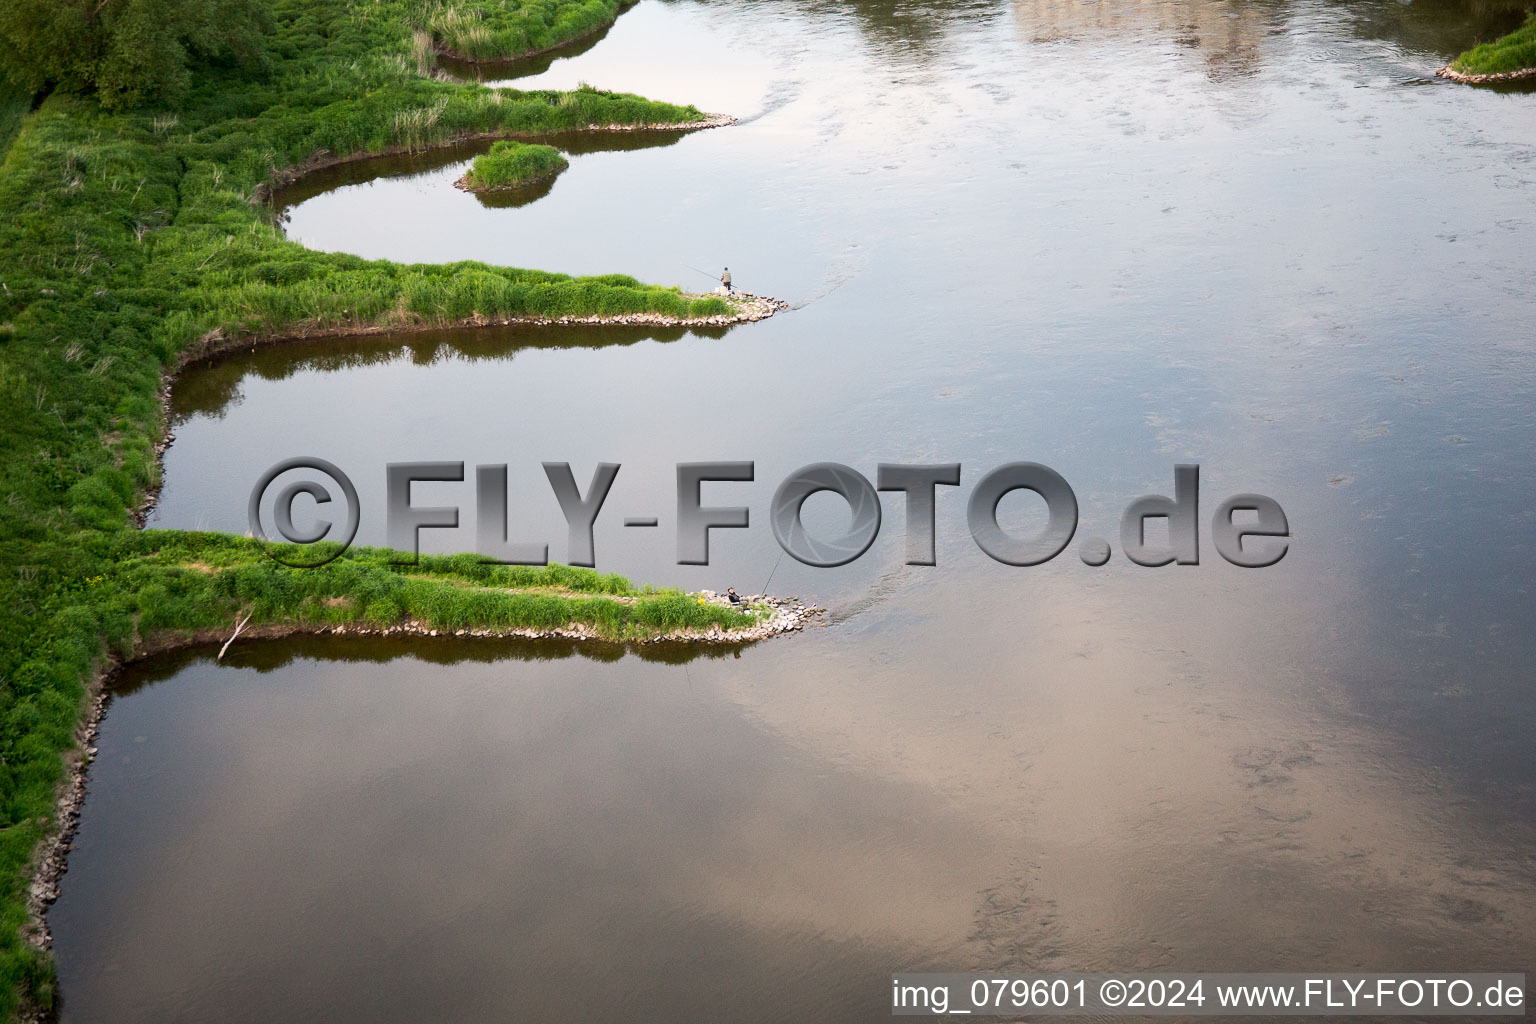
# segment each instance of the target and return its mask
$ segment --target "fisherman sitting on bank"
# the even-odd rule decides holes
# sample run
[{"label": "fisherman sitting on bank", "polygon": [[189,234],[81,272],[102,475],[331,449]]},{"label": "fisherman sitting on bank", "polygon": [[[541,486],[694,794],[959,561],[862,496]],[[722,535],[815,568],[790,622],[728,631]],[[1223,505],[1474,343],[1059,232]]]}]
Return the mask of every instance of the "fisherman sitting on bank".
[{"label": "fisherman sitting on bank", "polygon": [[733,605],[741,605],[742,603],[741,599],[734,590],[734,588],[730,586],[726,595],[729,601]]}]

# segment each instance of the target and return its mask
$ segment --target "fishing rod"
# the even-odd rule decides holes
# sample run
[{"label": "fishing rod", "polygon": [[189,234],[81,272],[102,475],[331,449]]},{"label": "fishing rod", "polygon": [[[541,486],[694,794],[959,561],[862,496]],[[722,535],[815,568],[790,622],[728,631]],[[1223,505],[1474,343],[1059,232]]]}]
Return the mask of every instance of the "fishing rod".
[{"label": "fishing rod", "polygon": [[778,568],[784,554],[784,550],[781,550],[779,557],[765,582],[760,592],[765,598],[767,595],[767,588]]},{"label": "fishing rod", "polygon": [[686,268],[709,278],[712,280],[719,281],[720,279],[719,275],[712,274],[691,266],[684,264]]}]

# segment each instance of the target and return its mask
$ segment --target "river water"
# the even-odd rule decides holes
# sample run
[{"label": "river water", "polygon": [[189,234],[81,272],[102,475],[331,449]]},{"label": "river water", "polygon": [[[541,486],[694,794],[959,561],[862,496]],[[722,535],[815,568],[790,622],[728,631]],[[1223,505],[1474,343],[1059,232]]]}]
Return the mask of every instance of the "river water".
[{"label": "river water", "polygon": [[[539,464],[567,460],[583,485],[599,460],[623,465],[595,531],[598,567],[659,584],[796,594],[832,608],[824,627],[736,652],[433,642],[235,644],[223,663],[190,654],[135,668],[111,705],[54,927],[66,1021],[884,1019],[892,970],[1519,970],[1536,952],[1534,567],[1536,95],[1433,81],[1448,56],[1519,23],[1519,5],[1447,2],[833,3],[641,1],[599,40],[487,77],[563,89],[583,81],[738,115],[739,126],[700,133],[569,139],[570,168],[540,195],[493,207],[450,187],[476,150],[346,167],[286,198],[289,235],[313,247],[410,262],[470,259],[708,288],[702,269],[796,306],[764,323],[726,330],[518,328],[321,342],[242,353],[182,377],[156,526],[244,531],[248,489],[279,458],[315,454],[358,482],[364,543],[383,543],[383,464],[417,459],[510,464],[512,538],[546,541],[564,559],[565,525]],[[833,570],[781,558],[766,513],[780,479],[815,462],[961,462],[962,486],[938,491],[936,567],[906,566],[903,502],[888,495],[882,534],[862,559]],[[1228,494],[1259,491],[1283,505],[1294,536],[1283,562],[1257,571],[1227,565],[1203,535],[1200,565],[1139,568],[1119,552],[1119,513],[1140,494],[1172,493],[1174,463],[1200,462],[1202,522]],[[1115,546],[1102,569],[1065,554],[1032,569],[994,563],[969,538],[964,500],[985,471],[1016,459],[1048,464],[1075,488],[1084,537]],[[753,459],[755,481],[705,485],[705,504],[750,506],[752,527],[713,532],[709,567],[675,565],[675,462]],[[416,503],[460,505],[462,528],[423,534],[429,551],[473,547],[473,485],[419,484]],[[1002,525],[1026,535],[1045,518],[1022,492],[1003,499]],[[807,502],[807,526],[832,534],[848,516],[834,497]]]}]

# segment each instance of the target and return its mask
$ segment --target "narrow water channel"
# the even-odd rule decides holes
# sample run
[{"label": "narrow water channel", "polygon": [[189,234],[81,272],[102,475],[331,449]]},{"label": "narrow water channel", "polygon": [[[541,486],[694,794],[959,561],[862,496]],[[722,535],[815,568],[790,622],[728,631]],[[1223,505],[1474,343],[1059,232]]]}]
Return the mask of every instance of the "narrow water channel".
[{"label": "narrow water channel", "polygon": [[[563,140],[571,165],[542,195],[496,207],[452,188],[473,149],[353,166],[285,197],[288,233],[311,247],[414,262],[468,259],[708,288],[700,268],[797,307],[760,324],[709,331],[530,327],[319,342],[241,353],[182,377],[156,526],[242,531],[250,484],[278,459],[315,454],[350,471],[364,507],[360,543],[383,543],[383,464],[425,459],[509,463],[512,531],[565,556],[565,524],[539,463],[623,465],[595,532],[599,568],[659,584],[797,594],[832,608],[825,627],[743,651],[684,652],[430,642],[237,644],[222,663],[187,654],[130,672],[108,711],[70,870],[52,914],[65,1021],[883,1019],[892,970],[1519,970],[1536,952],[1533,476],[1536,224],[1536,94],[1437,83],[1431,72],[1464,47],[1519,23],[1521,4],[1460,2],[838,3],[641,1],[598,40],[504,73],[530,88],[594,84],[738,115],[741,125],[699,133]],[[1032,569],[994,563],[969,539],[964,498],[984,471],[1016,459],[1051,465],[1076,489],[1083,537],[1118,538],[1119,512],[1138,495],[1172,492],[1175,462],[1200,462],[1203,516],[1228,494],[1259,491],[1282,502],[1295,536],[1278,566],[1240,571],[1204,548],[1200,566],[1084,565],[1075,550]],[[936,567],[906,566],[902,503],[888,499],[880,538],[852,565],[816,570],[779,556],[766,506],[785,474],[814,462],[962,462],[962,487],[939,490]],[[710,485],[712,503],[752,507],[752,528],[714,532],[709,567],[676,565],[674,463],[753,459],[753,483]],[[460,530],[423,534],[429,551],[473,548],[473,489],[420,485],[416,503],[460,505]],[[1030,533],[1043,511],[1015,494],[999,510],[1006,527]],[[813,498],[806,522],[833,531],[847,513]],[[659,515],[656,531],[624,529],[629,515]]]}]

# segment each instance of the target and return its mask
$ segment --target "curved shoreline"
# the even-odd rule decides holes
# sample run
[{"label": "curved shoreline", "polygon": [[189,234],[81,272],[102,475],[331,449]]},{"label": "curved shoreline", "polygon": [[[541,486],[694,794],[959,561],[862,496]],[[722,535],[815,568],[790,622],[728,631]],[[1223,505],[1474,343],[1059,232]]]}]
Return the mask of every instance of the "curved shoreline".
[{"label": "curved shoreline", "polygon": [[444,44],[434,31],[432,39],[432,50],[434,54],[457,62],[479,66],[509,66],[575,46],[612,29],[620,16],[640,1],[638,0],[622,0],[615,11],[613,18],[587,31],[544,47],[526,50],[514,56],[479,58],[467,56],[452,49]]},{"label": "curved shoreline", "polygon": [[[54,829],[37,844],[27,894],[28,919],[22,931],[24,941],[42,950],[53,948],[46,912],[58,898],[88,786],[89,769],[97,752],[94,745],[109,699],[108,686],[125,667],[148,658],[187,649],[219,644],[228,638],[223,628],[157,633],[139,639],[126,657],[104,654],[88,682],[74,748],[61,754],[65,773],[56,793]],[[149,489],[132,516],[141,529],[158,502],[164,478],[163,455],[175,438],[169,429],[171,392],[176,378],[192,364],[242,349],[315,339],[478,328],[522,324],[544,327],[599,324],[673,326],[729,325],[766,319],[789,305],[781,300],[749,293],[736,293],[737,314],[683,319],[651,313],[557,317],[470,318],[452,321],[418,320],[400,323],[308,328],[253,335],[227,335],[217,328],[182,350],[175,363],[163,372],[159,394],[163,430],[153,449],[161,483]],[[672,630],[643,638],[616,641],[582,625],[543,630],[526,628],[437,630],[414,619],[393,623],[365,622],[337,625],[293,621],[257,624],[240,631],[244,639],[276,639],[298,635],[393,636],[598,641],[631,645],[674,643],[747,646],[801,630],[827,609],[790,599],[750,594],[746,600],[770,605],[775,610],[768,620],[739,631]],[[56,1020],[56,1014],[24,1008],[19,1019],[32,1024]]]},{"label": "curved shoreline", "polygon": [[[180,351],[174,364],[162,372],[159,396],[162,416],[161,438],[153,443],[155,460],[163,482],[163,454],[175,438],[169,432],[171,386],[182,371],[192,364],[237,350],[298,341],[505,326],[613,325],[679,327],[719,327],[760,321],[790,307],[787,301],[740,291],[729,298],[738,311],[704,317],[678,317],[656,313],[570,315],[552,318],[530,314],[505,317],[474,316],[454,319],[435,319],[402,313],[392,322],[337,325],[296,324],[279,331],[231,335],[216,327]],[[739,119],[729,114],[707,113],[699,120],[674,124],[593,125],[552,133],[502,132],[463,132],[420,146],[398,146],[339,155],[320,149],[303,162],[277,170],[253,189],[250,204],[277,207],[281,192],[309,176],[331,168],[383,158],[449,149],[474,141],[543,138],[551,134],[663,131],[691,132],[735,125]],[[142,503],[131,514],[141,529],[159,499],[159,485],[147,489]],[[697,293],[684,293],[689,299],[710,297]]]},{"label": "curved shoreline", "polygon": [[[84,714],[76,731],[77,746],[64,754],[65,776],[59,787],[55,810],[55,829],[38,844],[27,895],[28,920],[23,929],[23,938],[38,949],[51,950],[52,938],[46,912],[58,898],[88,788],[89,770],[98,750],[94,745],[110,698],[109,685],[126,667],[146,659],[189,649],[219,645],[228,639],[225,628],[159,632],[139,639],[126,657],[110,654],[103,657],[87,686]],[[747,602],[770,605],[774,613],[765,621],[742,630],[673,630],[642,638],[614,640],[581,625],[550,629],[513,628],[435,629],[415,619],[388,624],[366,622],[337,625],[291,621],[255,625],[241,631],[240,639],[269,640],[299,635],[406,636],[467,638],[599,641],[634,646],[659,643],[747,646],[802,630],[827,609],[792,599],[748,594]],[[55,1017],[24,1011],[21,1020],[40,1023]],[[705,591],[691,596],[714,598],[713,592]]]},{"label": "curved shoreline", "polygon": [[335,167],[395,156],[414,155],[452,148],[471,142],[491,140],[537,140],[554,135],[677,131],[692,132],[735,125],[739,120],[733,115],[705,112],[699,120],[674,123],[652,123],[631,125],[591,124],[576,128],[563,128],[555,132],[463,131],[420,145],[402,145],[338,155],[326,150],[319,150],[300,163],[278,170],[254,188],[250,200],[252,205],[274,205],[282,191],[296,185],[309,175]]},{"label": "curved shoreline", "polygon": [[[737,291],[728,299],[737,305],[737,312],[699,317],[678,317],[660,313],[590,314],[549,317],[530,314],[492,317],[477,315],[465,318],[443,319],[409,316],[393,322],[338,325],[302,325],[276,332],[231,335],[217,327],[182,351],[174,368],[168,371],[167,382],[191,364],[243,349],[300,341],[435,331],[473,330],[483,328],[522,325],[549,327],[568,325],[612,325],[678,327],[728,326],[761,321],[789,308],[785,300]],[[686,298],[706,298],[714,296],[697,293],[683,293]]]},{"label": "curved shoreline", "polygon": [[[25,902],[25,919],[19,930],[23,945],[48,952],[53,945],[46,912],[57,897],[79,822],[101,722],[110,698],[108,686],[125,666],[162,653],[227,641],[227,627],[135,636],[124,654],[99,645],[90,668],[81,673],[84,686],[72,730],[73,746],[57,751],[63,774],[54,789],[52,821],[39,820],[42,833],[32,850],[19,902]],[[172,442],[169,406],[172,382],[190,363],[244,347],[310,339],[508,325],[613,324],[669,326],[721,326],[761,320],[788,306],[774,299],[748,295],[733,299],[734,313],[684,318],[650,313],[582,316],[472,316],[455,320],[387,311],[377,323],[327,325],[315,320],[293,323],[267,333],[231,334],[216,328],[186,346],[162,370],[158,395],[161,419],[157,430],[147,431],[157,476],[142,482],[142,505],[124,510],[140,527],[158,501],[164,478],[163,454]],[[325,633],[364,636],[410,635],[595,641],[630,644],[748,645],[803,629],[811,617],[823,611],[792,600],[763,599],[772,607],[765,619],[738,630],[728,619],[707,629],[676,629],[650,634],[635,626],[639,635],[617,640],[575,620],[560,629],[493,629],[435,630],[413,618],[389,623],[359,621],[342,624],[281,621],[242,629],[241,639]],[[704,113],[684,123],[588,124],[552,132],[463,130],[425,143],[390,146],[338,155],[323,149],[248,186],[250,205],[269,205],[280,191],[319,171],[393,155],[423,153],[487,139],[539,139],[554,134],[665,132],[681,133],[736,124],[730,115]],[[35,1004],[48,982],[22,979],[16,983],[17,1020],[56,1021],[60,1005],[55,995],[45,1008]],[[580,41],[577,37],[548,48],[557,49]],[[682,117],[698,110],[670,108]],[[536,57],[540,51],[529,51],[514,59]],[[612,28],[612,20],[587,35]]]},{"label": "curved shoreline", "polygon": [[1523,68],[1512,71],[1487,74],[1471,74],[1457,71],[1450,64],[1435,71],[1435,76],[1464,84],[1495,84],[1536,79],[1536,67]]},{"label": "curved shoreline", "polygon": [[704,317],[678,317],[647,313],[551,317],[523,316],[490,318],[481,316],[452,320],[410,319],[386,324],[318,325],[268,333],[230,335],[216,328],[182,350],[175,363],[163,370],[158,395],[162,420],[160,438],[151,444],[161,483],[145,489],[143,501],[130,512],[136,526],[142,528],[157,504],[164,477],[163,455],[176,438],[170,431],[172,386],[180,375],[195,364],[240,351],[288,343],[316,341],[335,338],[365,337],[445,331],[472,331],[485,328],[513,326],[549,327],[606,325],[621,326],[692,327],[732,326],[764,320],[790,307],[788,303],[777,298],[741,292],[732,297],[739,310],[733,314]]}]

